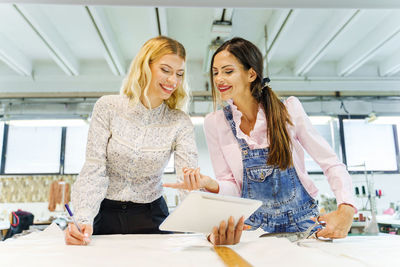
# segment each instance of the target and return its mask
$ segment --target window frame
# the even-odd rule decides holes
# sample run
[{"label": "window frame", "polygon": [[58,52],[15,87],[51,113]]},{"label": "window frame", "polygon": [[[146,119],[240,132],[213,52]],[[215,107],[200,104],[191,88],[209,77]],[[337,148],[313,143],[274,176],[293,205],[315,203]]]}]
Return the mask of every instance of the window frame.
[{"label": "window frame", "polygon": [[[60,160],[59,172],[35,172],[17,173],[5,172],[6,163],[7,157],[8,139],[9,135],[9,125],[8,121],[4,121],[3,143],[3,149],[1,155],[1,162],[0,175],[3,176],[23,176],[44,175],[62,175],[61,170],[63,167],[63,165],[61,165],[61,158],[63,154],[63,140],[62,142],[63,134],[63,129],[61,129],[61,141],[60,143],[61,147],[60,152],[60,156],[59,160]],[[59,128],[63,128],[65,127],[61,127]],[[65,141],[64,144],[65,146]]]},{"label": "window frame", "polygon": [[[3,143],[3,147],[1,155],[1,161],[0,174],[1,176],[18,175],[22,176],[37,175],[77,175],[80,173],[71,173],[65,174],[64,169],[65,165],[66,138],[68,127],[66,126],[62,126],[61,142],[60,157],[60,168],[58,173],[5,173],[6,160],[7,156],[7,151],[9,131],[9,123],[5,120],[4,125],[3,137],[0,141]],[[344,136],[344,132],[343,121],[350,119],[364,119],[368,117],[367,115],[338,115],[334,116],[332,115],[330,116],[338,120],[339,133],[340,145],[339,143],[343,163],[347,166],[347,160]],[[393,134],[395,147],[397,170],[393,171],[372,170],[368,170],[367,173],[388,174],[400,174],[400,151],[398,139],[398,135],[397,128],[395,124],[392,125],[393,130]],[[324,173],[321,171],[309,171],[308,174],[315,175],[320,175]],[[353,171],[347,170],[351,174],[364,174],[366,171]],[[176,173],[175,166],[173,172],[163,172],[166,174],[172,174]],[[322,116],[325,114],[313,114],[309,116]],[[392,116],[400,116],[399,114],[389,114]],[[59,118],[61,120],[65,118]],[[174,155],[171,155],[172,158]]]},{"label": "window frame", "polygon": [[[1,141],[3,142],[3,148],[1,153],[1,157],[0,176],[22,176],[45,175],[79,175],[79,173],[65,173],[65,160],[66,144],[67,130],[68,126],[60,126],[62,131],[61,134],[61,146],[59,159],[60,163],[59,172],[53,173],[48,172],[42,173],[5,173],[5,169],[7,156],[7,149],[9,133],[9,125],[8,121],[4,121],[4,126],[3,137]],[[176,174],[175,159],[173,158],[174,162],[173,171],[163,172],[163,174]],[[174,157],[174,154],[171,154],[171,157]],[[58,118],[62,120],[66,118]]]},{"label": "window frame", "polygon": [[[394,124],[392,126],[395,149],[396,159],[397,170],[393,171],[373,170],[352,171],[348,170],[349,174],[363,174],[367,173],[372,174],[370,173],[379,174],[399,174],[400,172],[400,163],[399,148],[397,128]],[[344,135],[344,128],[343,121],[346,120],[353,120],[351,119],[358,120],[364,120],[369,116],[367,115],[338,115],[339,122],[340,138],[340,142],[341,146],[343,163],[347,166],[347,160]],[[396,116],[400,116],[400,115],[393,115]]]},{"label": "window frame", "polygon": [[[310,117],[308,118],[312,117],[325,116],[329,116],[337,120],[338,126],[339,142],[340,142],[339,146],[342,153],[343,153],[341,144],[342,140],[341,138],[340,123],[338,116],[333,115],[319,114],[311,114],[306,116]],[[320,171],[307,171],[307,169],[306,168],[307,173],[311,175],[322,175],[324,174],[322,170]],[[336,154],[335,148],[331,147],[331,148],[335,153]],[[302,148],[304,151],[304,153],[307,152],[303,147]],[[339,155],[337,155],[339,159],[340,161]],[[314,124],[313,127],[315,128]]]}]

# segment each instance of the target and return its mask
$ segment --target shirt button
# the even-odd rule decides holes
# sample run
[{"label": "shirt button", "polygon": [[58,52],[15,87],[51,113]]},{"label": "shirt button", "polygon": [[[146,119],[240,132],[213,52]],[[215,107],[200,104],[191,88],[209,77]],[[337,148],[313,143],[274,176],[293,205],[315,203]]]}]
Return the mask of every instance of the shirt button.
[{"label": "shirt button", "polygon": [[123,208],[125,210],[127,207],[126,203],[125,205],[124,203],[122,206],[122,210]]}]

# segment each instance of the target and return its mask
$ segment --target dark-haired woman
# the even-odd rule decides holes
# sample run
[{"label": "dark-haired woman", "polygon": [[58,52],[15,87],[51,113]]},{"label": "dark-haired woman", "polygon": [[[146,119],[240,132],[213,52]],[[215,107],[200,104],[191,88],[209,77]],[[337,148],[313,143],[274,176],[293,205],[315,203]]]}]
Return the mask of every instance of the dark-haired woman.
[{"label": "dark-haired woman", "polygon": [[[222,100],[228,103],[222,110],[215,111],[206,117],[204,127],[209,151],[217,181],[201,174],[198,170],[188,170],[192,178],[172,186],[192,190],[201,188],[217,193],[261,200],[264,204],[244,223],[255,229],[259,227],[268,232],[294,232],[305,231],[315,223],[310,219],[319,215],[317,204],[314,199],[318,190],[306,172],[303,148],[307,151],[323,170],[336,197],[339,209],[318,218],[326,222],[326,228],[317,232],[318,237],[333,238],[342,238],[346,236],[351,225],[355,211],[352,193],[352,182],[344,164],[340,162],[328,143],[316,132],[298,99],[290,96],[286,101],[281,102],[262,77],[263,69],[263,57],[258,48],[250,42],[241,38],[235,38],[225,42],[214,54],[211,63],[211,74],[214,104]],[[234,244],[238,242],[243,228],[241,220],[236,226],[231,218],[227,225],[222,222],[219,228],[215,227],[210,241],[217,244]]]}]

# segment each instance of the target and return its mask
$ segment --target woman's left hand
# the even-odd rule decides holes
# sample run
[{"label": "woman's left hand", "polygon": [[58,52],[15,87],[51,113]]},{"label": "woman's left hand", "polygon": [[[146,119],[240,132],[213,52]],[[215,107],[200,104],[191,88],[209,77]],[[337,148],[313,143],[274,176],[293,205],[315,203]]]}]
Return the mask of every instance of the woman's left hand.
[{"label": "woman's left hand", "polygon": [[221,221],[219,227],[214,226],[212,233],[209,235],[208,240],[214,245],[234,245],[240,242],[240,237],[241,239],[242,232],[245,228],[244,223],[244,217],[242,216],[239,220],[235,227],[235,222],[232,216],[228,219],[228,223],[227,225],[225,221]]},{"label": "woman's left hand", "polygon": [[355,212],[353,207],[345,204],[341,204],[336,211],[330,212],[330,213],[319,216],[319,221],[323,221],[327,224],[324,229],[320,230],[316,233],[316,236],[326,238],[335,239],[342,238],[346,237],[351,227],[353,221],[353,217]]}]

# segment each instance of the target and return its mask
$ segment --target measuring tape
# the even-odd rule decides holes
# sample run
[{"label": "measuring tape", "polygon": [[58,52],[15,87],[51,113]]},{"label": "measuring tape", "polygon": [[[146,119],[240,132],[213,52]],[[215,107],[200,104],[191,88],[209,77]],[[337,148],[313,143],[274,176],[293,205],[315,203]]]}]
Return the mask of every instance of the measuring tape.
[{"label": "measuring tape", "polygon": [[235,251],[228,247],[220,246],[214,246],[214,249],[218,255],[222,260],[227,267],[250,267],[253,266],[249,263],[237,253]]}]

